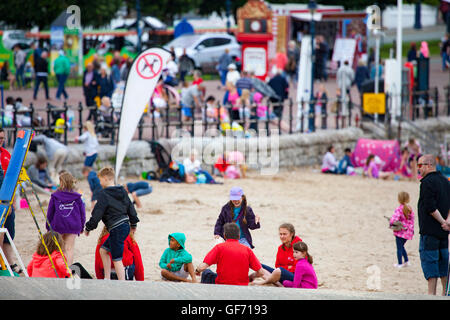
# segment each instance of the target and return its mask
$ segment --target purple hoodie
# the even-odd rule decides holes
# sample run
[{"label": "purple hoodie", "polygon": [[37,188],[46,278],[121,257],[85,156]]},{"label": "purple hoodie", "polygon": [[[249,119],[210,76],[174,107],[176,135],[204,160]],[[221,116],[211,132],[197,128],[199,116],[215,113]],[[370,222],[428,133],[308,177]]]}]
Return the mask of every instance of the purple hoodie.
[{"label": "purple hoodie", "polygon": [[[83,232],[84,226],[86,219],[85,207],[80,194],[75,192],[56,191],[51,196],[47,212],[47,218],[53,230],[61,234],[79,234]],[[46,225],[48,231],[49,230],[48,225]]]}]

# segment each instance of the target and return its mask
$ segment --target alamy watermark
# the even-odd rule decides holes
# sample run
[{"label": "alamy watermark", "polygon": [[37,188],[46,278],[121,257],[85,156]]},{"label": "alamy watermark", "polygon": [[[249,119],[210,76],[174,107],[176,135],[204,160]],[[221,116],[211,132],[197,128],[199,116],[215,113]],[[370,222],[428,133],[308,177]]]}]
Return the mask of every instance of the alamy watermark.
[{"label": "alamy watermark", "polygon": [[72,272],[72,277],[66,279],[66,287],[70,290],[77,290],[81,289],[81,269],[76,265],[72,265],[70,268]]},{"label": "alamy watermark", "polygon": [[366,282],[367,288],[370,290],[380,290],[381,288],[381,272],[380,268],[376,265],[370,265],[366,270],[366,271],[369,275],[369,276]]},{"label": "alamy watermark", "polygon": [[66,21],[66,25],[69,30],[81,29],[81,11],[79,6],[75,5],[71,5],[66,9],[66,13],[71,15],[69,16],[68,16]]}]

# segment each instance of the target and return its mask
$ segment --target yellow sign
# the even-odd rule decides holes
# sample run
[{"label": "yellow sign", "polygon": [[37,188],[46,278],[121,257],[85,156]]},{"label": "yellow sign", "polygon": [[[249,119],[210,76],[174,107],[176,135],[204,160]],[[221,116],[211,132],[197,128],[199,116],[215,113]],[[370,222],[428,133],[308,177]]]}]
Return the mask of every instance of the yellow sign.
[{"label": "yellow sign", "polygon": [[365,113],[378,114],[385,114],[386,107],[386,103],[385,94],[383,93],[364,93],[363,96],[363,109]]}]

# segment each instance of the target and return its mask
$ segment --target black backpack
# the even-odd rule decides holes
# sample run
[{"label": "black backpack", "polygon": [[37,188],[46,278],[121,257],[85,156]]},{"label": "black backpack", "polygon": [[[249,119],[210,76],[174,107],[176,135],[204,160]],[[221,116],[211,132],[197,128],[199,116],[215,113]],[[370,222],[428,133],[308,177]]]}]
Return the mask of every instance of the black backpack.
[{"label": "black backpack", "polygon": [[152,141],[148,141],[150,145],[152,153],[154,154],[156,160],[158,165],[158,169],[157,173],[161,176],[164,171],[169,168],[169,166],[171,162],[172,161],[171,156],[167,150],[158,142],[154,140],[150,140]]}]

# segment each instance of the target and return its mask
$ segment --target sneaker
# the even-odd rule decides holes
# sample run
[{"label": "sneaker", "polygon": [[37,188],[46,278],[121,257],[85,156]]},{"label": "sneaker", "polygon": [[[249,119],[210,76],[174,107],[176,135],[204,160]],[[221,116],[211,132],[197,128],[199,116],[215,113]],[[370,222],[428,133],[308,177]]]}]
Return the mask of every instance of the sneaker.
[{"label": "sneaker", "polygon": [[401,264],[394,264],[393,266],[399,269],[403,267],[405,265]]},{"label": "sneaker", "polygon": [[408,267],[406,266],[411,266],[411,265],[410,261],[408,261],[404,263],[403,266]]}]

